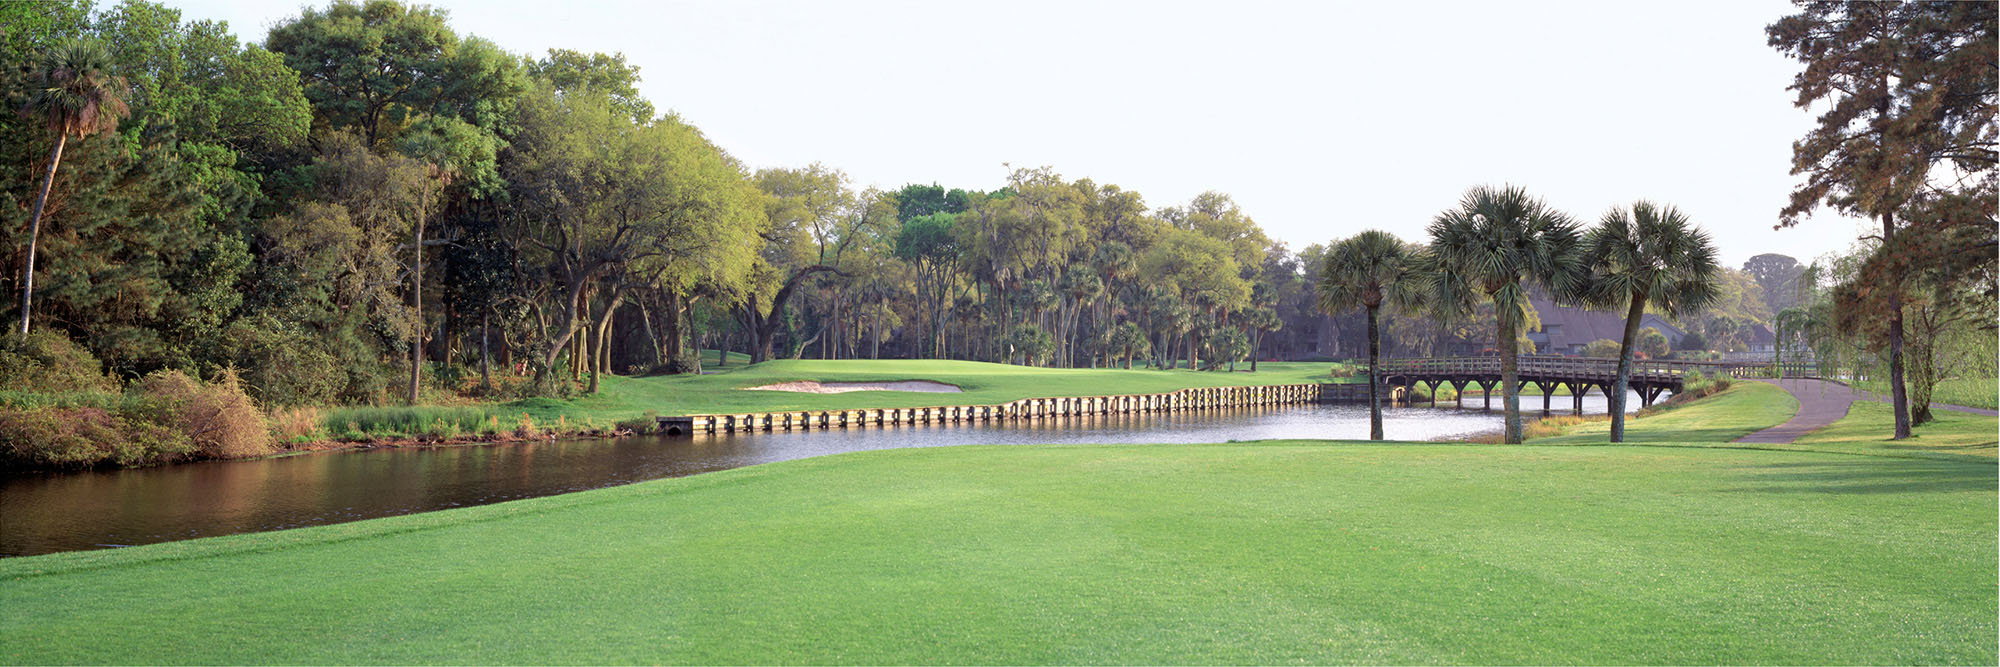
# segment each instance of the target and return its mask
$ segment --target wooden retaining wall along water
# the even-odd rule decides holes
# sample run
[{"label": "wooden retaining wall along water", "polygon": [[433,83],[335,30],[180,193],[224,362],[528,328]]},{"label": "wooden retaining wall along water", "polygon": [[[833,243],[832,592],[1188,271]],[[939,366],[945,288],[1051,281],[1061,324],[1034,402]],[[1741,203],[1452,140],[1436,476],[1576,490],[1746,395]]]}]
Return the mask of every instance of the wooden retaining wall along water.
[{"label": "wooden retaining wall along water", "polygon": [[[1039,419],[1066,416],[1171,412],[1218,408],[1367,400],[1366,384],[1311,383],[1307,384],[1195,388],[1183,389],[1169,393],[1022,399],[998,405],[969,405],[895,408],[800,411],[658,417],[661,429],[670,435],[748,431],[782,431],[920,424]],[[1384,398],[1390,394],[1385,386]]]}]

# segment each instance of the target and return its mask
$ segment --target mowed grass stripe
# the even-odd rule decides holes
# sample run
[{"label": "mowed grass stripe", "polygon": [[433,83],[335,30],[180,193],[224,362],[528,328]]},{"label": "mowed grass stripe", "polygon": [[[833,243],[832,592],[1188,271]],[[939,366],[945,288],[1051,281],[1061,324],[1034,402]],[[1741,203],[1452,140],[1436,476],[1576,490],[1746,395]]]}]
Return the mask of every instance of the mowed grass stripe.
[{"label": "mowed grass stripe", "polygon": [[[0,562],[0,658],[8,662],[1064,663],[1507,662],[1993,662],[1995,631],[1995,493],[1992,464],[1730,449],[1264,443],[1245,445],[971,447],[865,452],[499,505],[304,530]],[[148,562],[157,550],[184,559]]]}]

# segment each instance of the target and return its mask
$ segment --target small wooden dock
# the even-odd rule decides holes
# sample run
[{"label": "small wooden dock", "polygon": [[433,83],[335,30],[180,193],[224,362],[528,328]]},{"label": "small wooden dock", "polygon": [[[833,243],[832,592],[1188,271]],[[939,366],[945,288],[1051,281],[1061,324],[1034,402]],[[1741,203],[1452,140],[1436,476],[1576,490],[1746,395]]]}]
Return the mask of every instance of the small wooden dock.
[{"label": "small wooden dock", "polygon": [[663,433],[674,434],[782,431],[1021,420],[1087,415],[1134,414],[1242,407],[1367,400],[1366,384],[1344,383],[1307,383],[1303,384],[1193,388],[1154,394],[1029,398],[996,405],[961,405],[918,407],[691,415],[658,418]]}]

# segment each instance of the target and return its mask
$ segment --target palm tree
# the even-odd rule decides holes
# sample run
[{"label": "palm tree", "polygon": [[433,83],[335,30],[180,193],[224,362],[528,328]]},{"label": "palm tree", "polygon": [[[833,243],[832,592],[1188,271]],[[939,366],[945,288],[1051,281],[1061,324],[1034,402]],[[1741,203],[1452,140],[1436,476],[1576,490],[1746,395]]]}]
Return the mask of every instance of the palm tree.
[{"label": "palm tree", "polygon": [[[1111,334],[1113,304],[1117,301],[1118,293],[1121,283],[1136,271],[1136,259],[1129,245],[1118,241],[1108,241],[1098,246],[1091,256],[1090,265],[1102,280],[1103,288],[1100,292],[1101,309],[1099,321],[1103,323],[1103,335],[1108,339]],[[1106,359],[1106,367],[1111,367],[1111,359]]]},{"label": "palm tree", "polygon": [[1495,188],[1483,186],[1470,189],[1456,208],[1441,212],[1429,226],[1428,297],[1446,320],[1471,313],[1481,302],[1492,302],[1496,315],[1496,347],[1501,357],[1501,383],[1504,393],[1505,443],[1521,442],[1521,421],[1519,416],[1517,338],[1529,306],[1528,285],[1539,284],[1563,302],[1574,300],[1583,272],[1580,230],[1568,215],[1550,208],[1518,187]]},{"label": "palm tree", "polygon": [[54,47],[45,57],[39,71],[42,86],[34,91],[24,110],[27,116],[43,120],[50,131],[57,135],[46,173],[31,214],[29,246],[22,284],[20,335],[26,337],[30,326],[34,269],[41,219],[68,139],[72,136],[81,139],[97,133],[115,131],[119,120],[130,113],[124,99],[127,86],[125,79],[107,74],[112,58],[100,43],[88,41],[75,41]]},{"label": "palm tree", "polygon": [[1420,299],[1421,271],[1418,251],[1391,234],[1377,230],[1368,230],[1340,242],[1331,249],[1318,280],[1319,306],[1329,316],[1358,307],[1366,309],[1369,363],[1370,438],[1375,441],[1384,439],[1379,389],[1381,380],[1378,374],[1380,339],[1378,311],[1385,303],[1401,309],[1414,308]]},{"label": "palm tree", "polygon": [[1063,367],[1074,367],[1076,355],[1077,336],[1082,312],[1104,292],[1105,284],[1093,268],[1083,264],[1073,264],[1063,274],[1060,288],[1069,303],[1066,314],[1058,307],[1058,328],[1063,337],[1059,346]]},{"label": "palm tree", "polygon": [[1606,308],[1626,307],[1627,311],[1617,370],[1609,407],[1612,417],[1610,443],[1623,442],[1625,419],[1625,403],[1634,351],[1642,319],[1649,305],[1660,309],[1677,318],[1704,308],[1717,298],[1715,250],[1706,233],[1692,226],[1684,215],[1675,208],[1640,200],[1628,209],[1619,208],[1608,211],[1586,237],[1586,264],[1591,272],[1582,289],[1583,300],[1590,305]]}]

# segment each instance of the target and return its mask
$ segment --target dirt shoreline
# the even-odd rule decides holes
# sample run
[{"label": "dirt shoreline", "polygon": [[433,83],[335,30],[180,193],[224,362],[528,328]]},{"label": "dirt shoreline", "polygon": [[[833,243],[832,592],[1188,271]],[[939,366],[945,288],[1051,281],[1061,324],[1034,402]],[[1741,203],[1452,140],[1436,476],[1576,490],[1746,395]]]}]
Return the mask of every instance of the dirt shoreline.
[{"label": "dirt shoreline", "polygon": [[196,458],[157,462],[135,466],[122,466],[108,462],[82,467],[0,467],[0,475],[66,474],[94,470],[135,470],[164,466],[212,462],[257,461],[317,453],[389,449],[519,444],[581,439],[621,438],[640,434],[628,429],[581,431],[569,433],[538,433],[534,435],[511,433],[446,438],[390,437],[371,438],[366,440],[317,440],[280,444],[280,451],[252,456],[211,458]]}]

